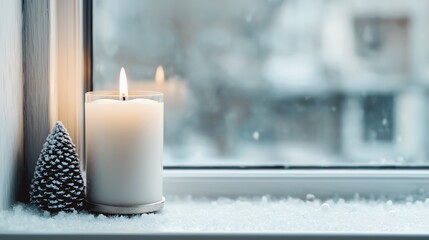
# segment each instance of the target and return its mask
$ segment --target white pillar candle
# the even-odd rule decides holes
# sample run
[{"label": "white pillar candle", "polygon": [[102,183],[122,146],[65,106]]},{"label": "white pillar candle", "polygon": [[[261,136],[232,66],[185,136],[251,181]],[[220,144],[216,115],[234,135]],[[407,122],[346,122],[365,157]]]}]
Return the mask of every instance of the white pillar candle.
[{"label": "white pillar candle", "polygon": [[87,176],[87,199],[92,203],[119,206],[141,205],[154,203],[162,200],[162,182],[163,128],[163,115],[164,107],[161,93],[153,92],[139,92],[127,94],[113,94],[109,92],[92,92],[86,94],[85,115]]}]

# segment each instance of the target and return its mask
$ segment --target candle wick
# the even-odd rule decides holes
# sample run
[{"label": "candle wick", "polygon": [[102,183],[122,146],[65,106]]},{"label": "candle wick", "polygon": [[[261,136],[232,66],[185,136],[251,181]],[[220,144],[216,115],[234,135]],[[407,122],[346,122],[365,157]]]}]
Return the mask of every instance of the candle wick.
[{"label": "candle wick", "polygon": [[127,100],[125,95],[123,95],[122,98],[123,101],[126,101]]}]

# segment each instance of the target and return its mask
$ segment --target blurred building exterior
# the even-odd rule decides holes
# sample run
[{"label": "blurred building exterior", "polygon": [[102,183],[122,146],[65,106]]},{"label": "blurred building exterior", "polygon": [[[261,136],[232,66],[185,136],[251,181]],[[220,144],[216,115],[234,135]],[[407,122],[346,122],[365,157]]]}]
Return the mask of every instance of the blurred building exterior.
[{"label": "blurred building exterior", "polygon": [[166,105],[166,127],[165,136],[167,164],[276,164],[307,165],[428,164],[428,120],[429,46],[429,1],[421,0],[375,1],[329,0],[179,0],[142,1],[96,0],[94,10],[94,85],[96,90],[115,89],[120,67],[125,66],[130,79],[135,82],[152,81],[156,65],[163,65],[168,76],[178,76],[187,83],[188,100],[181,110]]}]

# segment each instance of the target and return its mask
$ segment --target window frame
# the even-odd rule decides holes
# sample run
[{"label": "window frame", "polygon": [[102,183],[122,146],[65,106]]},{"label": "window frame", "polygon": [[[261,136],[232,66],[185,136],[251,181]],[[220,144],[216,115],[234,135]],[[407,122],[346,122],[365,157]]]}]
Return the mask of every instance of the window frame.
[{"label": "window frame", "polygon": [[399,199],[411,194],[423,195],[429,193],[429,171],[425,169],[350,169],[315,168],[311,169],[220,169],[216,170],[210,169],[206,170],[200,169],[168,169],[164,171],[164,193],[168,195],[187,195],[212,198],[225,197],[251,197],[267,195],[275,197],[294,197],[304,199],[310,194],[321,199],[334,198],[365,198],[382,197]]},{"label": "window frame", "polygon": [[[305,198],[307,194],[312,194],[319,198],[340,197],[368,197],[377,196],[396,197],[414,193],[429,193],[429,166],[310,166],[306,167],[300,166],[246,166],[226,167],[218,166],[208,167],[164,166],[164,194],[169,195],[188,195],[204,197],[232,197],[269,195],[283,197],[288,196],[292,197]],[[81,13],[77,13],[82,19],[82,28],[74,32],[83,32],[83,53],[84,73],[83,80],[88,91],[92,91],[93,85],[92,69],[93,63],[92,45],[93,35],[93,0],[82,1]]]}]

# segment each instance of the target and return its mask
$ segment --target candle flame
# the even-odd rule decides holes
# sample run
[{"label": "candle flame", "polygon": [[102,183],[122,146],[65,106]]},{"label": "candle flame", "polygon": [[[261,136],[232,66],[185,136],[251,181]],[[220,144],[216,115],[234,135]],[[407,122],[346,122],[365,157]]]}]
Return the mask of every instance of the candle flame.
[{"label": "candle flame", "polygon": [[120,84],[119,88],[120,96],[120,100],[124,100],[124,101],[128,99],[128,94],[127,79],[125,71],[123,67],[122,67],[120,71]]},{"label": "candle flame", "polygon": [[160,83],[164,82],[165,77],[164,76],[164,71],[162,66],[161,65],[157,67],[155,77],[155,81],[158,83]]}]

